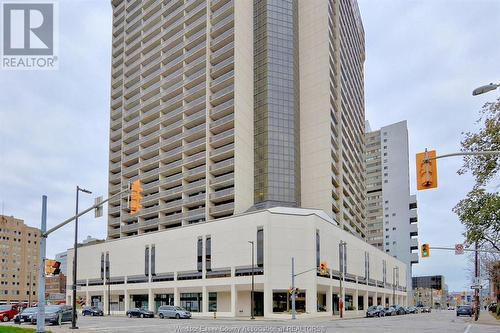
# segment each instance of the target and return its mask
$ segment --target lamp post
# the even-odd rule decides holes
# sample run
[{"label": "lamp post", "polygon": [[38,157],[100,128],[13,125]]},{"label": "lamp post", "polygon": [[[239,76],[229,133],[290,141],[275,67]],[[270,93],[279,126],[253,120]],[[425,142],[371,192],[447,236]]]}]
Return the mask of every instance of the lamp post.
[{"label": "lamp post", "polygon": [[77,272],[77,257],[78,235],[78,215],[79,193],[80,191],[87,194],[91,194],[92,192],[83,188],[76,186],[76,206],[75,228],[74,245],[73,266],[72,281],[73,279],[72,288],[72,318],[71,329],[79,329],[76,325],[76,306]]},{"label": "lamp post", "polygon": [[252,256],[251,273],[252,274],[251,281],[252,286],[251,287],[251,319],[255,319],[254,316],[254,241],[248,241],[251,245]]},{"label": "lamp post", "polygon": [[481,86],[473,90],[472,95],[474,96],[489,92],[490,91],[497,89],[499,86],[500,88],[500,84],[499,84],[489,83],[491,84]]}]

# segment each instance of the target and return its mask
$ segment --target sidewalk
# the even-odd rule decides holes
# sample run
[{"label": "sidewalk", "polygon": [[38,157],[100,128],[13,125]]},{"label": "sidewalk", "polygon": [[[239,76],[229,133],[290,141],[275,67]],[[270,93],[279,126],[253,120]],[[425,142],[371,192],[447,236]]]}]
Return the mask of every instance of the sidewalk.
[{"label": "sidewalk", "polygon": [[481,311],[480,314],[478,321],[474,323],[480,324],[491,325],[499,325],[500,327],[500,320],[498,320],[488,311]]}]

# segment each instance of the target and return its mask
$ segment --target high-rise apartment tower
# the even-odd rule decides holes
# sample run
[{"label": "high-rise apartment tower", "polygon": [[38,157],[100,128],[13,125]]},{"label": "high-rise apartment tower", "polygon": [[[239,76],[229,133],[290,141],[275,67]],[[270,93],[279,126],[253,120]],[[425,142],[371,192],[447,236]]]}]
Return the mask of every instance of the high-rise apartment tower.
[{"label": "high-rise apartment tower", "polygon": [[109,183],[109,194],[113,195],[136,179],[140,179],[144,189],[143,208],[137,216],[129,215],[126,196],[110,201],[108,215],[108,238],[118,238],[231,216],[248,210],[277,206],[319,208],[325,211],[347,230],[361,237],[365,235],[364,216],[365,205],[364,170],[364,105],[363,82],[364,42],[362,26],[356,0],[329,0],[308,1],[286,0],[186,0],[164,1],[142,0],[113,0],[113,29]]}]

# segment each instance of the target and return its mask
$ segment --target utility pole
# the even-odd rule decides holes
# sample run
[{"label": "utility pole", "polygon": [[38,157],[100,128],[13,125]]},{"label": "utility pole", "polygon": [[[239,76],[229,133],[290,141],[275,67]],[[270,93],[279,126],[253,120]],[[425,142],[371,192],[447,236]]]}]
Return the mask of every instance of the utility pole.
[{"label": "utility pole", "polygon": [[[479,284],[479,255],[478,257],[479,250],[478,252],[479,246],[478,241],[476,241],[475,244],[475,281],[475,285]],[[480,306],[479,303],[479,290],[477,286],[476,285],[475,291],[475,309],[474,320],[477,321],[479,317]]]},{"label": "utility pole", "polygon": [[291,271],[292,287],[292,291],[291,295],[292,299],[291,298],[292,306],[292,320],[295,320],[296,318],[296,306],[295,302],[296,298],[295,287],[295,278],[294,261],[294,257],[292,257],[291,260]]},{"label": "utility pole", "polygon": [[79,208],[78,210],[79,202],[79,193],[80,191],[88,194],[92,194],[92,192],[88,190],[76,186],[76,196],[75,221],[74,244],[73,266],[72,281],[73,279],[72,288],[72,321],[70,329],[79,329],[76,325],[76,317],[77,319],[76,306],[77,272],[77,259],[78,237],[78,218]]},{"label": "utility pole", "polygon": [[348,244],[344,241],[340,241],[339,246],[339,252],[341,260],[340,261],[340,283],[339,288],[340,286],[339,308],[340,318],[343,318],[344,302],[345,302],[344,295],[344,290],[343,283],[345,278],[345,274],[346,262],[345,264],[346,255],[345,250],[346,252],[346,244]]},{"label": "utility pole", "polygon": [[47,196],[43,194],[42,199],[42,205],[41,226],[40,249],[39,275],[38,288],[38,300],[37,323],[37,333],[45,333],[45,270],[46,248],[46,238],[45,231],[46,233],[47,213]]}]

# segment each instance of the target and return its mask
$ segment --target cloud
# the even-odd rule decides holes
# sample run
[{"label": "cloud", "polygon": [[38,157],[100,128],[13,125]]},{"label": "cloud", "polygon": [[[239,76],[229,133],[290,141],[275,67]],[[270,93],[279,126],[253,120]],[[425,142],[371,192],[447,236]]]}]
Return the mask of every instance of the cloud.
[{"label": "cloud", "polygon": [[[485,101],[497,98],[495,94],[472,97],[471,92],[475,87],[499,78],[497,72],[500,49],[498,42],[500,30],[500,3],[493,1],[458,1],[452,0],[420,1],[358,0],[366,33],[367,55],[365,66],[366,100],[367,117],[374,129],[407,118],[409,127],[411,188],[415,191],[415,175],[414,154],[428,148],[435,148],[440,154],[458,151],[462,132],[475,129],[474,123],[478,116],[477,112]],[[419,243],[428,243],[432,246],[451,246],[462,241],[463,227],[450,209],[472,188],[473,180],[470,175],[459,176],[455,172],[462,166],[460,157],[438,161],[439,189],[418,193],[419,215]],[[468,262],[452,252],[432,251],[431,257],[420,261],[414,268],[414,275],[443,274],[451,290],[468,289],[466,269]]]}]

